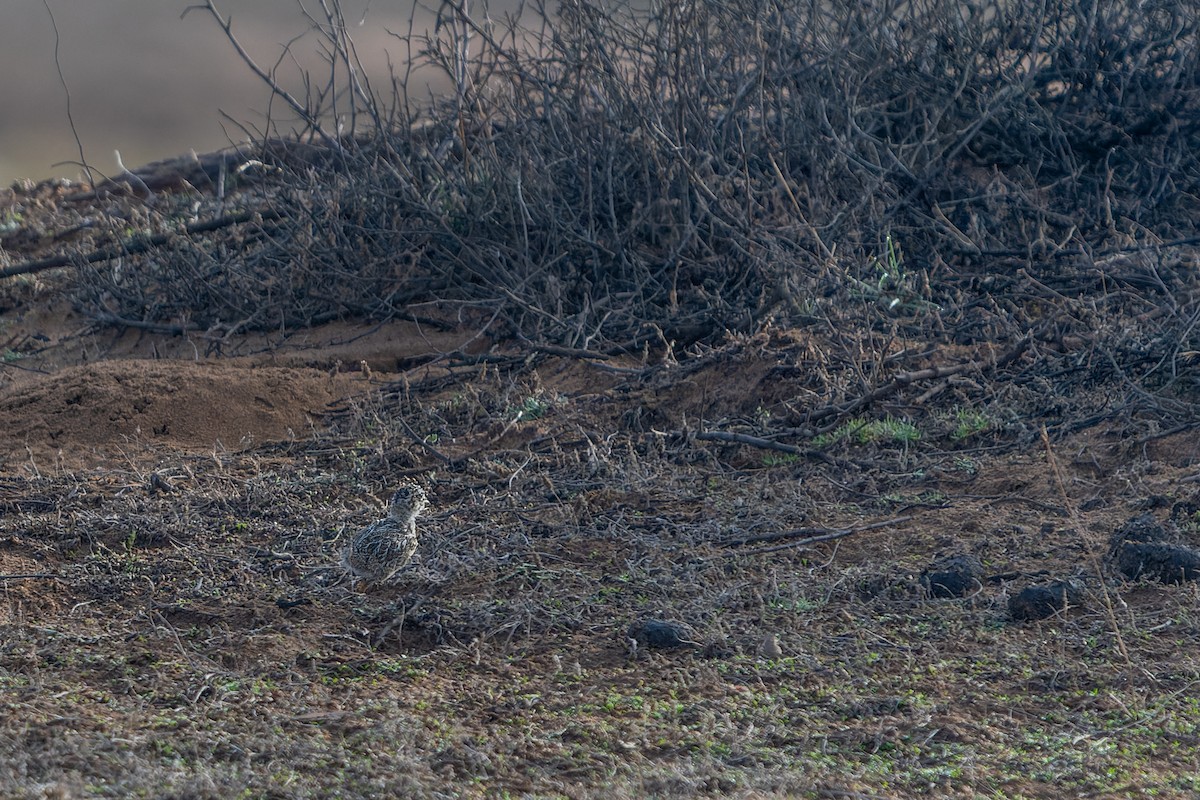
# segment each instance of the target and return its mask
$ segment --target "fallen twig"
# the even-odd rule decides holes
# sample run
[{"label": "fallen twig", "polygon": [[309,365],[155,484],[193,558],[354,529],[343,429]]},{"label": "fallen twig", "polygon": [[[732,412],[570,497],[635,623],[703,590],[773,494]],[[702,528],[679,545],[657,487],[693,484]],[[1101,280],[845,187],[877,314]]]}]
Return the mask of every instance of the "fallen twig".
[{"label": "fallen twig", "polygon": [[790,539],[799,536],[806,537],[781,545],[742,552],[738,554],[753,555],[772,552],[842,538],[860,532],[903,524],[912,520],[913,516],[903,516],[851,528],[839,529],[815,528],[805,528],[784,532],[758,535],[724,542],[722,546],[732,548],[760,542]]},{"label": "fallen twig", "polygon": [[734,442],[796,455],[823,462],[835,466],[846,467],[850,465],[821,451],[787,444],[739,433],[720,431],[709,431],[696,434],[696,440]]},{"label": "fallen twig", "polygon": [[526,349],[546,354],[590,360],[606,361],[611,359],[611,356],[601,352],[555,345],[535,343],[519,333],[518,340]]},{"label": "fallen twig", "polygon": [[453,466],[456,462],[445,455],[426,441],[426,439],[415,432],[412,428],[403,418],[397,417],[397,420],[405,432],[413,442],[445,464]]},{"label": "fallen twig", "polygon": [[133,319],[106,312],[92,312],[91,316],[98,322],[110,325],[148,331],[154,333],[181,336],[198,332],[203,329],[198,324],[180,325]]},{"label": "fallen twig", "polygon": [[[78,256],[84,263],[94,263],[142,253],[163,245],[180,233],[173,231],[169,233],[158,234],[119,246],[109,247]],[[187,225],[183,231],[187,234],[203,233],[257,219],[272,220],[281,218],[282,213],[268,210],[254,210]],[[25,274],[33,274],[54,268],[74,265],[76,258],[71,254],[60,254],[9,266],[0,269],[0,279]]]},{"label": "fallen twig", "polygon": [[994,369],[1004,366],[1020,357],[1032,342],[1032,334],[1027,333],[1013,348],[990,363],[975,360],[944,366],[937,366],[914,371],[896,373],[891,380],[848,403],[841,405],[830,405],[810,412],[807,416],[807,421],[811,422],[831,416],[842,416],[853,413],[897,391],[903,387],[921,380],[944,378],[975,370]]}]

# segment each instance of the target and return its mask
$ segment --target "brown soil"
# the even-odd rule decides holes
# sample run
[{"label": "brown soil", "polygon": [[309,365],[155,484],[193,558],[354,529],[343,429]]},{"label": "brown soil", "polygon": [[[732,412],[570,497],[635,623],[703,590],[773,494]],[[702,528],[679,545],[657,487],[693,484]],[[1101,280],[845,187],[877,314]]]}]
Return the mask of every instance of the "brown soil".
[{"label": "brown soil", "polygon": [[346,379],[335,380],[317,370],[268,367],[243,368],[214,364],[127,360],[72,367],[0,394],[0,427],[4,432],[0,446],[9,460],[25,460],[27,452],[62,451],[81,453],[148,442],[185,451],[244,448],[258,442],[305,437],[329,402],[352,387]]},{"label": "brown soil", "polygon": [[203,337],[153,335],[138,331],[95,328],[52,293],[9,311],[3,329],[10,343],[24,343],[28,352],[8,363],[0,385],[0,464],[50,458],[63,466],[93,465],[137,449],[169,448],[187,452],[243,450],[258,443],[311,437],[330,405],[368,392],[398,370],[461,347],[478,349],[483,343],[468,341],[469,335],[426,330],[408,321],[377,325],[331,324],[283,338],[260,334],[221,340],[219,349]]}]

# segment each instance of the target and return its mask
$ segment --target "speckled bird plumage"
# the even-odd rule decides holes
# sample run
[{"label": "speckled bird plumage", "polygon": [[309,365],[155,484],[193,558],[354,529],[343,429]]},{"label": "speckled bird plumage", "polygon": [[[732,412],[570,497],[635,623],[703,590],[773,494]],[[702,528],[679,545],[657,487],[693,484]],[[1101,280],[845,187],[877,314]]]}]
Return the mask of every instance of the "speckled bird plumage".
[{"label": "speckled bird plumage", "polygon": [[354,577],[374,581],[388,581],[411,559],[418,546],[416,519],[428,504],[427,495],[421,487],[407,483],[400,486],[391,497],[386,517],[371,524],[355,535],[343,555],[343,565]]}]

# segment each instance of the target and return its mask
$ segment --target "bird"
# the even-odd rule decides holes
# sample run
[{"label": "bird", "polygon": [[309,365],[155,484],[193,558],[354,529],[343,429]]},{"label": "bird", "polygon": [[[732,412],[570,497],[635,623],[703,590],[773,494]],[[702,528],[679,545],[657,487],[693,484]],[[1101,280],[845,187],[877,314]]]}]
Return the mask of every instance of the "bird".
[{"label": "bird", "polygon": [[398,487],[389,500],[387,516],[369,525],[355,535],[343,553],[343,567],[356,579],[365,579],[369,581],[388,581],[410,561],[418,546],[416,519],[429,503],[427,493],[417,483],[405,482]]},{"label": "bird", "polygon": [[758,652],[759,656],[765,659],[772,660],[781,658],[783,654],[776,634],[771,633],[764,638],[759,646]]}]

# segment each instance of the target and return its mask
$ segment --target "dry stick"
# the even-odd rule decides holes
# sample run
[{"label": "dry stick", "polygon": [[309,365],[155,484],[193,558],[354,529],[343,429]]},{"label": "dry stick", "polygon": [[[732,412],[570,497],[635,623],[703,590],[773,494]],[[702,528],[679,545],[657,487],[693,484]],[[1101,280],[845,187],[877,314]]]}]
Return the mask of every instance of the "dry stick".
[{"label": "dry stick", "polygon": [[497,434],[474,450],[459,456],[449,462],[452,465],[457,465],[466,462],[475,457],[504,437],[521,419],[520,415],[517,415],[505,425],[505,427]]},{"label": "dry stick", "polygon": [[782,452],[821,461],[834,466],[849,467],[849,464],[820,451],[773,441],[745,434],[721,431],[709,431],[696,434],[695,440],[734,442]]},{"label": "dry stick", "polygon": [[423,606],[427,598],[421,597],[410,607],[400,606],[400,614],[391,620],[380,632],[375,638],[374,642],[371,646],[376,649],[380,646],[388,635],[398,627],[402,630],[407,618]]},{"label": "dry stick", "polygon": [[[226,38],[234,48],[242,62],[277,96],[290,106],[297,115],[335,152],[340,152],[343,148],[335,137],[326,132],[309,108],[280,86],[276,81],[273,74],[261,68],[244,48],[238,38],[232,32],[232,18],[224,18],[211,0],[207,0],[202,4],[189,5],[180,15],[181,19],[194,10],[207,11],[215,20],[224,33]],[[285,54],[290,53],[289,49],[285,47]]]},{"label": "dry stick", "polygon": [[400,417],[396,417],[402,428],[412,441],[421,447],[427,452],[434,456],[445,464],[452,466],[455,462],[430,444],[422,437],[418,435],[404,419]]},{"label": "dry stick", "polygon": [[[1107,618],[1111,626],[1118,649],[1126,664],[1127,668],[1132,670],[1133,666],[1119,626],[1108,589],[1104,581],[1103,569],[1098,557],[1088,542],[1083,540],[1084,547],[1095,574],[1099,581]],[[1065,506],[1069,511],[1072,523],[1076,531],[1082,531],[1083,523],[1076,505],[1067,494],[1063,477],[1045,426],[1041,427],[1041,437],[1047,456],[1048,463]]]},{"label": "dry stick", "polygon": [[518,341],[526,348],[533,351],[553,355],[590,360],[608,360],[612,357],[601,352],[555,345],[535,343],[523,335],[518,333]]},{"label": "dry stick", "polygon": [[812,412],[808,416],[809,421],[822,419],[831,415],[844,415],[861,409],[880,399],[897,391],[903,387],[920,380],[943,378],[986,367],[994,369],[1004,366],[1020,357],[1032,342],[1032,334],[1027,333],[1011,350],[998,358],[992,364],[983,364],[974,360],[957,364],[933,367],[921,370],[897,373],[891,380],[844,406],[830,405]]},{"label": "dry stick", "polygon": [[[179,234],[174,232],[152,236],[123,246],[96,250],[81,257],[85,263],[94,263],[142,253],[163,245]],[[207,221],[190,224],[185,227],[184,232],[190,234],[202,233],[259,219],[266,221],[280,219],[283,215],[277,211],[264,210],[262,211],[248,211]],[[74,260],[70,254],[52,256],[42,259],[9,266],[0,270],[0,278],[37,273],[48,269],[73,265]]]},{"label": "dry stick", "polygon": [[[845,406],[827,406],[810,413],[807,419],[816,420],[835,414],[842,415],[857,410],[907,385],[919,380],[943,378],[980,368],[979,362],[973,361],[958,364],[928,368],[923,370],[899,373],[889,382]],[[797,447],[744,434],[719,431],[711,431],[698,434],[695,439],[736,442],[803,456],[841,467],[851,466],[820,451]],[[1020,356],[1031,342],[1031,336],[1027,334],[1014,348],[996,360],[992,366],[994,368],[1006,365]]]},{"label": "dry stick", "polygon": [[966,494],[953,496],[955,500],[989,500],[988,507],[993,507],[1001,503],[1014,502],[1024,503],[1034,508],[1063,517],[1070,516],[1069,509],[1015,494],[1001,495],[976,495]]},{"label": "dry stick", "polygon": [[814,536],[810,536],[781,545],[742,552],[738,555],[755,555],[769,553],[842,538],[865,531],[902,524],[912,520],[913,516],[903,516],[852,528],[830,530],[817,528],[801,529],[784,533],[766,534],[722,543],[726,547],[734,547],[761,541],[771,541],[806,534],[816,530],[825,530],[829,532]]},{"label": "dry stick", "polygon": [[0,574],[0,580],[13,580],[36,579],[45,579],[62,580],[63,576],[57,574],[41,573],[32,573],[28,574]]},{"label": "dry stick", "polygon": [[105,312],[93,312],[89,315],[98,322],[116,326],[138,329],[160,334],[182,336],[188,333],[195,333],[203,330],[201,326],[197,324],[186,325],[188,326],[136,320]]},{"label": "dry stick", "polygon": [[[1136,253],[1161,250],[1196,244],[1200,243],[1200,236],[1190,236],[1171,240],[1113,247],[1098,251],[1092,251],[1084,247],[1064,248],[1041,254],[1050,258],[1069,258],[1084,256],[1098,260],[1117,254]],[[998,249],[996,250],[981,250],[978,255],[986,257],[1028,257],[1028,249]]]},{"label": "dry stick", "polygon": [[59,57],[61,40],[57,24],[48,0],[43,0],[43,4],[50,18],[54,34],[54,58],[59,82],[63,89],[66,101],[66,117],[75,142],[81,164],[86,174],[90,186],[95,187],[95,178],[85,156],[83,146],[76,127],[72,111],[72,103],[71,94],[64,75]]}]

